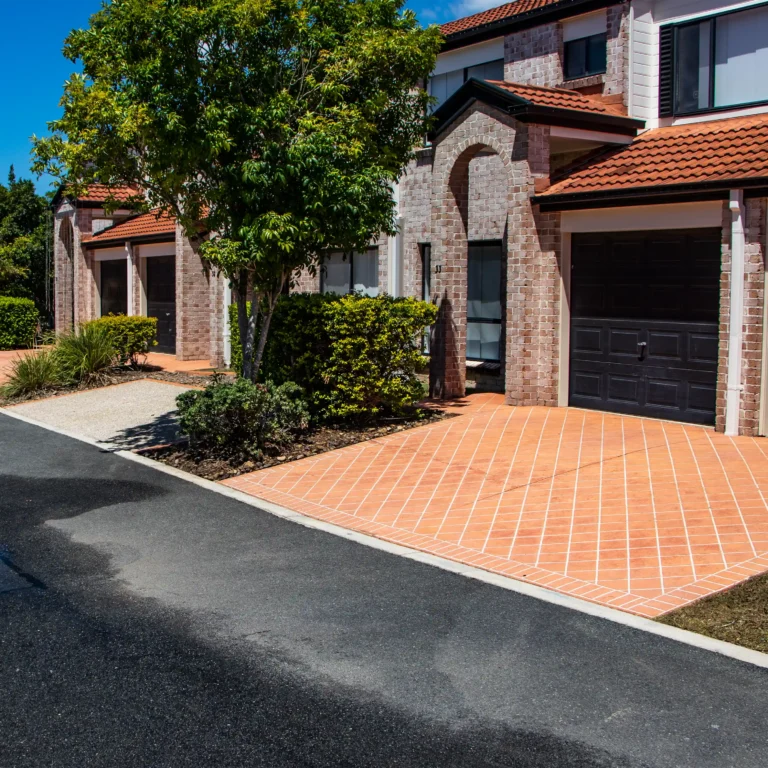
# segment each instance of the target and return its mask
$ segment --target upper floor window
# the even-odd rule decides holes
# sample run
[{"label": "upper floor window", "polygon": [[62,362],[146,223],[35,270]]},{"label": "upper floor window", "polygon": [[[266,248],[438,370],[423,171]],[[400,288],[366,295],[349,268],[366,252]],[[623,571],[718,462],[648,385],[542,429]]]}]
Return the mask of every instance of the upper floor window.
[{"label": "upper floor window", "polygon": [[687,114],[768,102],[768,78],[764,75],[768,70],[768,6],[764,5],[684,24],[661,28],[660,115]]},{"label": "upper floor window", "polygon": [[329,252],[324,258],[321,273],[321,292],[326,293],[334,293],[342,295],[354,292],[358,292],[368,296],[377,296],[379,292],[378,283],[378,247],[372,247],[364,251],[355,251],[351,254],[340,251]]},{"label": "upper floor window", "polygon": [[474,78],[484,80],[504,80],[504,59],[495,60],[455,70],[432,76],[429,81],[429,94],[438,100],[432,109],[436,109],[441,105],[469,79]]},{"label": "upper floor window", "polygon": [[564,75],[566,79],[573,79],[606,72],[607,56],[607,36],[604,32],[564,42]]}]

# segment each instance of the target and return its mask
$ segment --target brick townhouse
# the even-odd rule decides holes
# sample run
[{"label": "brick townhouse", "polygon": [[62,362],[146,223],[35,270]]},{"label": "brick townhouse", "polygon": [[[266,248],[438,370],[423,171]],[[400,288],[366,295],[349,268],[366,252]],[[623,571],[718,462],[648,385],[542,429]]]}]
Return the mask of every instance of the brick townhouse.
[{"label": "brick townhouse", "polygon": [[[768,208],[768,3],[719,0],[518,0],[441,26],[446,40],[428,86],[436,101],[433,130],[395,190],[400,231],[357,254],[329,253],[319,277],[300,276],[298,290],[385,292],[427,298],[439,305],[439,317],[429,339],[431,390],[438,397],[463,396],[469,383],[504,390],[508,404],[584,407],[712,425],[731,434],[765,434],[768,428],[766,305],[764,257]],[[167,217],[120,210],[107,220],[102,207],[107,190],[96,187],[80,200],[59,199],[56,218],[57,327],[113,310],[159,316],[162,348],[182,358],[205,357],[220,365],[229,357],[224,312],[231,295],[223,280],[206,276],[194,247]]]}]

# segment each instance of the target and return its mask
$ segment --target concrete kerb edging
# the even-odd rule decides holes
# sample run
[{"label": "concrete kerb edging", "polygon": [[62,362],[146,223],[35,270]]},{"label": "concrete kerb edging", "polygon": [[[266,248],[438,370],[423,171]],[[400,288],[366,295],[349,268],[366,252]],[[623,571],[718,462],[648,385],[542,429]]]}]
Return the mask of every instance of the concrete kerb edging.
[{"label": "concrete kerb edging", "polygon": [[64,430],[12,412],[4,407],[0,411],[10,417],[94,446],[134,462],[183,480],[299,525],[321,531],[376,549],[556,605],[629,627],[763,668],[768,668],[768,654],[656,622],[648,619],[594,603],[468,565],[410,548],[313,518],[229,487],[197,476],[126,450],[115,450],[105,443]]}]

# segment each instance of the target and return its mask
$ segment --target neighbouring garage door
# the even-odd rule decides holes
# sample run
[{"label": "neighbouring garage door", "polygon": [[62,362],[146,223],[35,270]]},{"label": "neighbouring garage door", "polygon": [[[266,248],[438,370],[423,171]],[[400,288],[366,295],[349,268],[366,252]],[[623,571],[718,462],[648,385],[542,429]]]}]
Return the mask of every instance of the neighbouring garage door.
[{"label": "neighbouring garage door", "polygon": [[718,347],[720,258],[720,230],[712,229],[687,231],[580,234],[572,235],[571,327],[570,360],[570,405],[714,425]]}]

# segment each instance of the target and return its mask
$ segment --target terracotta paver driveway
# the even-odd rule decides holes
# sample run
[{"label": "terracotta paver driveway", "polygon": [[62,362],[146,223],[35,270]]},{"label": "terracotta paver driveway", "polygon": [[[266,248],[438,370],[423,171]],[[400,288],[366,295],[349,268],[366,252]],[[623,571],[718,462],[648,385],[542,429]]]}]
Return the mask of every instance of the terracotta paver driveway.
[{"label": "terracotta paver driveway", "polygon": [[646,616],[656,616],[768,569],[768,439],[728,438],[707,428],[575,409],[505,406],[500,395],[475,395],[451,410],[459,415],[445,421],[231,479],[225,484],[307,515],[519,579]]}]

